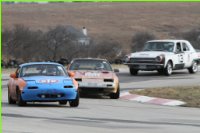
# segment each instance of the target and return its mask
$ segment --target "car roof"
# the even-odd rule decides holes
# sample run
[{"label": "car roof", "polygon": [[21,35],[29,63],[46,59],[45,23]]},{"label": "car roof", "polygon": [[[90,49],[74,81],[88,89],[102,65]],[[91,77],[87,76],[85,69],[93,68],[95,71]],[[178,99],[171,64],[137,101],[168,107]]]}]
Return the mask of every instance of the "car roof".
[{"label": "car roof", "polygon": [[58,65],[63,66],[61,64],[53,62],[28,62],[30,63],[25,63],[20,65],[20,67],[31,65],[43,64],[46,65],[44,64],[54,65]]},{"label": "car roof", "polygon": [[93,60],[104,61],[108,61],[106,59],[96,58],[76,58],[71,61],[82,60]]},{"label": "car roof", "polygon": [[146,42],[181,42],[179,41],[184,42],[189,42],[187,40],[183,40],[175,39],[165,39],[161,40],[151,40]]}]

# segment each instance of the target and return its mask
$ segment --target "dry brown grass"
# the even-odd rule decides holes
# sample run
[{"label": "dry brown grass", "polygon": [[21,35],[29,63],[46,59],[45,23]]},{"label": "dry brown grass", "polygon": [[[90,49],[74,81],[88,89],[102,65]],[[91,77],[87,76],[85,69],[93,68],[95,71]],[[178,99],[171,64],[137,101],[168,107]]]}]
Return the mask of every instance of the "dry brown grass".
[{"label": "dry brown grass", "polygon": [[183,106],[192,107],[196,107],[200,108],[200,86],[189,86],[187,87],[171,87],[155,88],[140,90],[135,90],[130,92],[132,93],[142,95],[156,97],[171,99],[181,100],[187,103]]},{"label": "dry brown grass", "polygon": [[3,29],[8,28],[12,28],[14,24],[23,24],[33,29],[37,29],[46,30],[50,27],[53,27],[60,24],[63,25],[72,25],[80,29],[85,25],[88,29],[89,35],[95,38],[107,38],[119,41],[124,47],[124,48],[128,49],[131,42],[131,38],[134,33],[140,31],[147,31],[155,34],[160,38],[167,38],[171,37],[169,32],[181,31],[188,30],[196,27],[200,25],[200,3],[145,3],[133,2],[131,3],[80,3],[44,4],[40,5],[36,4],[23,4],[7,5],[3,5],[2,12],[2,18]]},{"label": "dry brown grass", "polygon": [[17,68],[7,68],[9,69],[2,68],[1,73],[4,74],[10,74],[15,72]]}]

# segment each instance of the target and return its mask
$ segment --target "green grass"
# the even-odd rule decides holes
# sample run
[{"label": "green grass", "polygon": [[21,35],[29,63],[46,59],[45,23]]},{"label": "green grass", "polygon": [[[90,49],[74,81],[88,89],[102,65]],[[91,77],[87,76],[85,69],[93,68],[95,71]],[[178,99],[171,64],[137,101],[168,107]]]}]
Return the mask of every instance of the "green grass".
[{"label": "green grass", "polygon": [[169,87],[157,88],[153,88],[141,90],[134,90],[129,92],[132,93],[142,95],[154,97],[158,97],[162,98],[173,99],[180,100],[186,102],[186,104],[182,106],[191,107],[196,107],[200,108],[200,86],[188,86],[186,87]]}]

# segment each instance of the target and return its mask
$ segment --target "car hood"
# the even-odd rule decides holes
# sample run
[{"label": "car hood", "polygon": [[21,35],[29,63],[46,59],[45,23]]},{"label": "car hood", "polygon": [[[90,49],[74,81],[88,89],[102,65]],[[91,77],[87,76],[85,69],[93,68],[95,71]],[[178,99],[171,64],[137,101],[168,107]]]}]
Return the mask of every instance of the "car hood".
[{"label": "car hood", "polygon": [[135,58],[133,57],[138,58],[155,58],[160,55],[162,55],[173,54],[171,52],[159,51],[142,51],[140,52],[132,53],[131,56],[131,58]]},{"label": "car hood", "polygon": [[106,79],[104,78],[109,79],[114,78],[114,74],[115,75],[112,71],[84,71],[80,70],[82,71],[72,71],[75,73],[75,77],[73,78],[86,78],[101,79]]},{"label": "car hood", "polygon": [[72,83],[72,79],[68,77],[64,76],[34,76],[30,77],[22,77],[23,80],[27,82],[35,82],[37,84],[43,83],[43,84],[47,83],[45,84],[55,84],[62,83],[67,82],[65,83],[69,82],[67,83]]}]

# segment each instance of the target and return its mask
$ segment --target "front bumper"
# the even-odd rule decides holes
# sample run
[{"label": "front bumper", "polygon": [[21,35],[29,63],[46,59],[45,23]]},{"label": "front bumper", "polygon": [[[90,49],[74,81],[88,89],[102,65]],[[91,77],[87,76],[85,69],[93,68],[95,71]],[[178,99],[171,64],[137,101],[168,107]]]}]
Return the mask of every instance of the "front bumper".
[{"label": "front bumper", "polygon": [[46,101],[50,102],[57,101],[68,101],[76,99],[77,94],[77,90],[73,88],[61,88],[63,89],[57,88],[40,88],[38,89],[23,89],[23,91],[21,93],[22,99],[27,102],[39,101],[41,102]]},{"label": "front bumper", "polygon": [[125,63],[125,65],[127,65],[131,68],[138,70],[148,70],[146,71],[150,70],[149,71],[153,70],[157,70],[162,69],[164,68],[164,64],[152,63]]},{"label": "front bumper", "polygon": [[101,93],[106,94],[115,93],[117,89],[116,84],[112,82],[110,83],[104,83],[106,82],[99,83],[83,82],[79,82],[79,89],[80,93],[85,93],[89,94],[94,93]]}]

